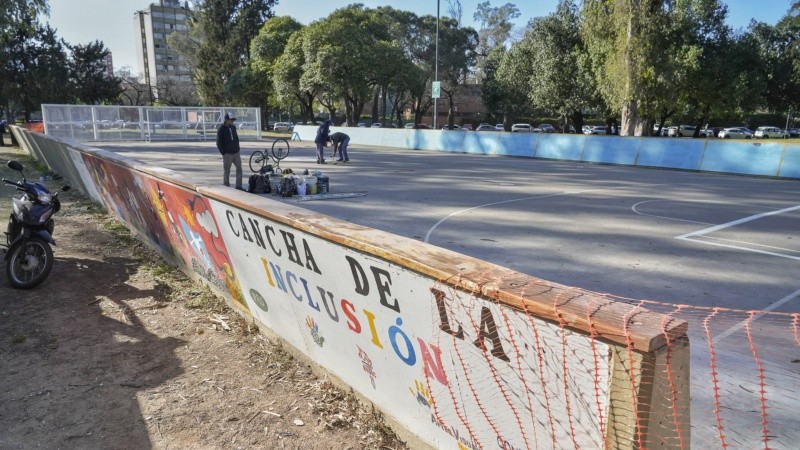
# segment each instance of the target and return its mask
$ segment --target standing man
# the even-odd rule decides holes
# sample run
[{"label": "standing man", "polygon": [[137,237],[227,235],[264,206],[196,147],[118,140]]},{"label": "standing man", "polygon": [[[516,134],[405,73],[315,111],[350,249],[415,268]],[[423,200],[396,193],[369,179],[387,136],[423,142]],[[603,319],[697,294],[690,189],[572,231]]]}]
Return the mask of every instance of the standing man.
[{"label": "standing man", "polygon": [[5,134],[6,125],[6,121],[1,119],[0,120],[0,146],[5,146],[3,136],[4,132]]},{"label": "standing man", "polygon": [[324,153],[324,146],[329,142],[330,126],[332,122],[329,120],[325,120],[318,128],[316,137],[315,142],[317,150],[317,164],[325,164]]},{"label": "standing man", "polygon": [[223,184],[226,186],[231,186],[229,181],[231,164],[234,164],[236,168],[236,189],[243,190],[242,181],[242,165],[240,153],[240,147],[238,135],[234,123],[236,119],[233,114],[225,113],[224,120],[217,133],[216,145],[223,158]]},{"label": "standing man", "polygon": [[342,162],[348,162],[349,160],[347,149],[350,139],[350,138],[347,134],[340,132],[336,132],[330,135],[330,139],[332,142],[334,147],[333,152],[333,157],[335,157],[338,149],[339,153],[339,158],[335,161]]}]

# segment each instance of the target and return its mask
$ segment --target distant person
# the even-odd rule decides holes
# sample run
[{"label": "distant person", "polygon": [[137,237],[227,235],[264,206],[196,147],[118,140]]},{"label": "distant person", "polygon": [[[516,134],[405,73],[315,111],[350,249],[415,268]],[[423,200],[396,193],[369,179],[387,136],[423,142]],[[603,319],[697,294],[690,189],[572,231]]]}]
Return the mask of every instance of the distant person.
[{"label": "distant person", "polygon": [[0,120],[0,146],[5,146],[3,136],[6,130],[6,121],[4,120]]},{"label": "distant person", "polygon": [[339,158],[335,161],[342,162],[348,162],[349,160],[347,149],[350,139],[350,138],[347,134],[340,132],[336,132],[330,135],[330,139],[333,144],[333,157],[335,158],[338,149],[339,154]]},{"label": "distant person", "polygon": [[330,140],[330,126],[332,122],[329,120],[325,120],[318,128],[316,137],[314,142],[315,142],[317,150],[317,164],[325,164],[324,153],[324,147]]},{"label": "distant person", "polygon": [[234,124],[236,117],[232,114],[225,113],[224,120],[217,133],[216,145],[223,158],[223,184],[230,187],[230,172],[231,164],[234,164],[236,168],[236,182],[235,189],[244,190],[243,185],[242,163],[240,153],[240,145],[238,135]]}]

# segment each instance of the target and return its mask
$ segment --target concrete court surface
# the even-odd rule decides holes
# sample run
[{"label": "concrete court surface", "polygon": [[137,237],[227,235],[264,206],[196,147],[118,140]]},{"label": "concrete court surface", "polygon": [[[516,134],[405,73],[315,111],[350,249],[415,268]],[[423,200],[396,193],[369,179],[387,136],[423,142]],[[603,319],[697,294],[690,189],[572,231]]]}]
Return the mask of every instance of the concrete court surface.
[{"label": "concrete court surface", "polygon": [[[687,305],[796,312],[800,309],[800,181],[505,157],[380,148],[350,145],[350,164],[332,164],[331,149],[326,147],[327,165],[316,165],[313,143],[292,141],[290,156],[282,162],[281,168],[321,170],[330,177],[331,193],[367,192],[363,197],[307,201],[266,196],[366,226],[421,240],[554,282],[623,297]],[[170,142],[166,143],[99,143],[94,145],[158,166],[180,171],[200,182],[221,184],[221,158],[213,143]],[[250,174],[247,161],[253,150],[271,147],[272,139],[242,143],[245,180]]]}]

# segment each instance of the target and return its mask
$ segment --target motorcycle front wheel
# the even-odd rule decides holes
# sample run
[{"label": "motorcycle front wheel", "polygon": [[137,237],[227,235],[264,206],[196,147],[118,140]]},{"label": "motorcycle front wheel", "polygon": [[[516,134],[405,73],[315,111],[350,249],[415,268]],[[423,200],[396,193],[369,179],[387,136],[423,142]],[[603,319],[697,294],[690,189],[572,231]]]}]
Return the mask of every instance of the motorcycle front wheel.
[{"label": "motorcycle front wheel", "polygon": [[6,272],[9,280],[12,286],[23,289],[29,289],[38,285],[46,279],[50,272],[53,266],[53,252],[49,244],[40,238],[32,237],[16,244],[8,250]]}]

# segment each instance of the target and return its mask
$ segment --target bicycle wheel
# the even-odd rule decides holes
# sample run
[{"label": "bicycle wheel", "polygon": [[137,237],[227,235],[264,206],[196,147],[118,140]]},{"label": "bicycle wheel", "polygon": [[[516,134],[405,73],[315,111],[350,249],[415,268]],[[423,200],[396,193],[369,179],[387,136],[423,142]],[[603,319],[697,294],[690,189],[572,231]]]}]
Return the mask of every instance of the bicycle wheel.
[{"label": "bicycle wheel", "polygon": [[275,160],[279,161],[287,157],[290,151],[289,142],[285,139],[276,139],[272,145],[271,153]]},{"label": "bicycle wheel", "polygon": [[256,150],[251,155],[249,161],[249,166],[252,172],[256,173],[260,173],[260,172],[266,163],[267,156],[264,152]]}]

